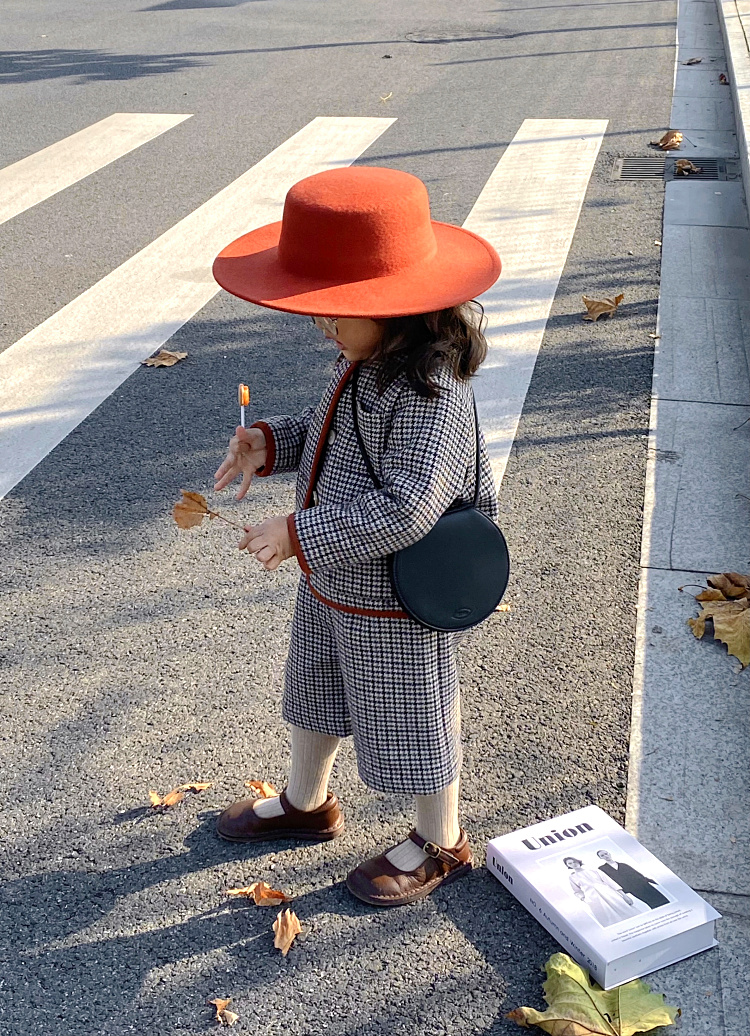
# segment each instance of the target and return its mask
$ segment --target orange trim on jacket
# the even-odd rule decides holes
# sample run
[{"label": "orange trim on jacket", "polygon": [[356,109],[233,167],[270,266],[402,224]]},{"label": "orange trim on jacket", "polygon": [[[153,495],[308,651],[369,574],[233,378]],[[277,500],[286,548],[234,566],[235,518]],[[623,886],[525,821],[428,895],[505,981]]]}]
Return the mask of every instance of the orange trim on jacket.
[{"label": "orange trim on jacket", "polygon": [[276,450],[275,441],[271,427],[265,421],[258,421],[249,427],[254,428],[259,428],[264,434],[266,450],[266,462],[264,466],[255,473],[259,477],[269,477],[273,472],[276,456]]},{"label": "orange trim on jacket", "polygon": [[294,522],[295,515],[293,513],[287,516],[287,526],[288,532],[294,553],[297,559],[301,569],[306,576],[312,572],[305,558],[297,535],[295,521]]},{"label": "orange trim on jacket", "polygon": [[391,610],[393,611],[360,608],[342,604],[332,601],[322,595],[312,586],[310,574],[306,573],[306,577],[307,583],[311,592],[316,599],[327,606],[335,610],[358,616],[399,619],[408,619],[409,615],[404,611]]},{"label": "orange trim on jacket", "polygon": [[318,469],[322,460],[323,452],[339,399],[349,379],[358,365],[357,363],[352,363],[342,377],[335,390],[328,408],[318,440],[311,468],[303,509],[309,508],[312,500],[312,495],[318,475]]},{"label": "orange trim on jacket", "polygon": [[[287,526],[291,543],[300,567],[306,578],[310,591],[316,599],[330,608],[349,614],[367,617],[398,619],[409,619],[408,613],[401,610],[383,610],[362,608],[338,603],[327,598],[313,588],[310,577],[312,573],[306,560],[297,534],[294,512],[287,517]],[[335,390],[328,408],[319,436],[311,468],[303,510],[310,507],[315,486],[325,446],[337,405],[347,383],[358,364],[352,363],[342,377]]]}]

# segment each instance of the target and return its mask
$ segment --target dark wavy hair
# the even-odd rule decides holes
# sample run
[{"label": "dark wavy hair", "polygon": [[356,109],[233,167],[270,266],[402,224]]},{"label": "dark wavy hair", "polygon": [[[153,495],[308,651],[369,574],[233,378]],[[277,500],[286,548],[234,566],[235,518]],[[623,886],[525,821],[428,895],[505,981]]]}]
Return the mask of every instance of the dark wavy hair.
[{"label": "dark wavy hair", "polygon": [[454,375],[464,382],[473,376],[487,355],[487,342],[483,333],[486,322],[483,307],[476,300],[438,311],[418,315],[389,318],[382,321],[384,328],[382,338],[372,358],[377,364],[377,385],[381,394],[398,376],[404,376],[412,388],[422,397],[432,399],[438,396],[440,391],[436,376],[439,369],[447,364]]}]

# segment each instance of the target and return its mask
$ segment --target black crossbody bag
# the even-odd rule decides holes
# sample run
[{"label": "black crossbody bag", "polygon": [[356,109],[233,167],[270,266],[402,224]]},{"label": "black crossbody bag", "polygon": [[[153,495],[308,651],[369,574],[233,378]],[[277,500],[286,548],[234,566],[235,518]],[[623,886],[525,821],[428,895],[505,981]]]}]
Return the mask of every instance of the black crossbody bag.
[{"label": "black crossbody bag", "polygon": [[[478,508],[480,466],[478,413],[474,399],[476,456],[474,500],[470,503],[455,503],[443,514],[432,529],[418,542],[389,556],[390,576],[395,594],[407,614],[425,628],[446,632],[462,631],[480,623],[494,611],[501,600],[509,580],[510,562],[506,541],[498,526]],[[382,484],[376,475],[362,439],[357,416],[356,395],[359,367],[352,376],[351,400],[355,434],[369,476],[377,489],[382,489]]]}]

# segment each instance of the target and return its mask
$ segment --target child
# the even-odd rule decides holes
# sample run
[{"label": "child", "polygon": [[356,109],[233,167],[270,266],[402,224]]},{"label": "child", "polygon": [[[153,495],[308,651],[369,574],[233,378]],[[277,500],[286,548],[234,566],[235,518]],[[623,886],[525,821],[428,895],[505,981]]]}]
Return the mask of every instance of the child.
[{"label": "child", "polygon": [[[459,695],[454,649],[457,636],[421,627],[402,610],[389,578],[388,556],[422,538],[453,502],[473,499],[476,453],[471,377],[487,354],[477,307],[466,302],[491,286],[500,272],[500,261],[488,242],[463,229],[431,221],[426,188],[415,176],[388,169],[358,167],[321,172],[296,184],[287,195],[282,223],[261,228],[228,245],[213,265],[217,281],[230,292],[264,306],[309,315],[339,352],[331,381],[318,407],[237,429],[215,478],[217,491],[243,476],[237,499],[244,498],[253,477],[298,470],[295,513],[268,519],[249,529],[240,542],[269,572],[295,556],[301,569],[283,696],[283,717],[291,726],[292,756],[288,786],[278,798],[235,802],[218,817],[218,834],[234,841],[284,838],[333,839],[343,831],[343,815],[327,784],[341,737],[353,735],[360,777],[375,790],[416,796],[416,823],[406,840],[351,872],[346,882],[353,895],[376,906],[409,903],[471,870],[472,853],[458,821],[458,790],[461,761]],[[488,457],[480,436],[480,509],[494,519],[498,508]],[[352,387],[363,444],[383,487],[377,489],[370,478],[354,431]]]}]

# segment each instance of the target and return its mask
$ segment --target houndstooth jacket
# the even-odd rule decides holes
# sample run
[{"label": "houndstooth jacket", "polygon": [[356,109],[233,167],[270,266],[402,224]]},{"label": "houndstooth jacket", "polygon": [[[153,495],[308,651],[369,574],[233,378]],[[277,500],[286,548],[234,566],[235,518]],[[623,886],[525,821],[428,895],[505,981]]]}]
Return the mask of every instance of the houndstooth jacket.
[{"label": "houndstooth jacket", "polygon": [[[324,603],[348,613],[406,619],[391,585],[387,556],[420,540],[453,502],[473,500],[475,463],[474,409],[470,385],[455,378],[446,367],[439,373],[440,397],[432,401],[419,396],[402,377],[378,395],[375,364],[361,364],[357,393],[357,415],[362,438],[383,488],[376,489],[368,474],[355,436],[351,402],[351,375],[357,366],[340,356],[321,402],[296,416],[284,416],[256,422],[266,437],[267,461],[261,476],[298,471],[295,511],[287,520],[294,551],[314,595]],[[480,431],[480,489],[478,507],[494,521],[498,513],[497,498],[486,448]]]}]

